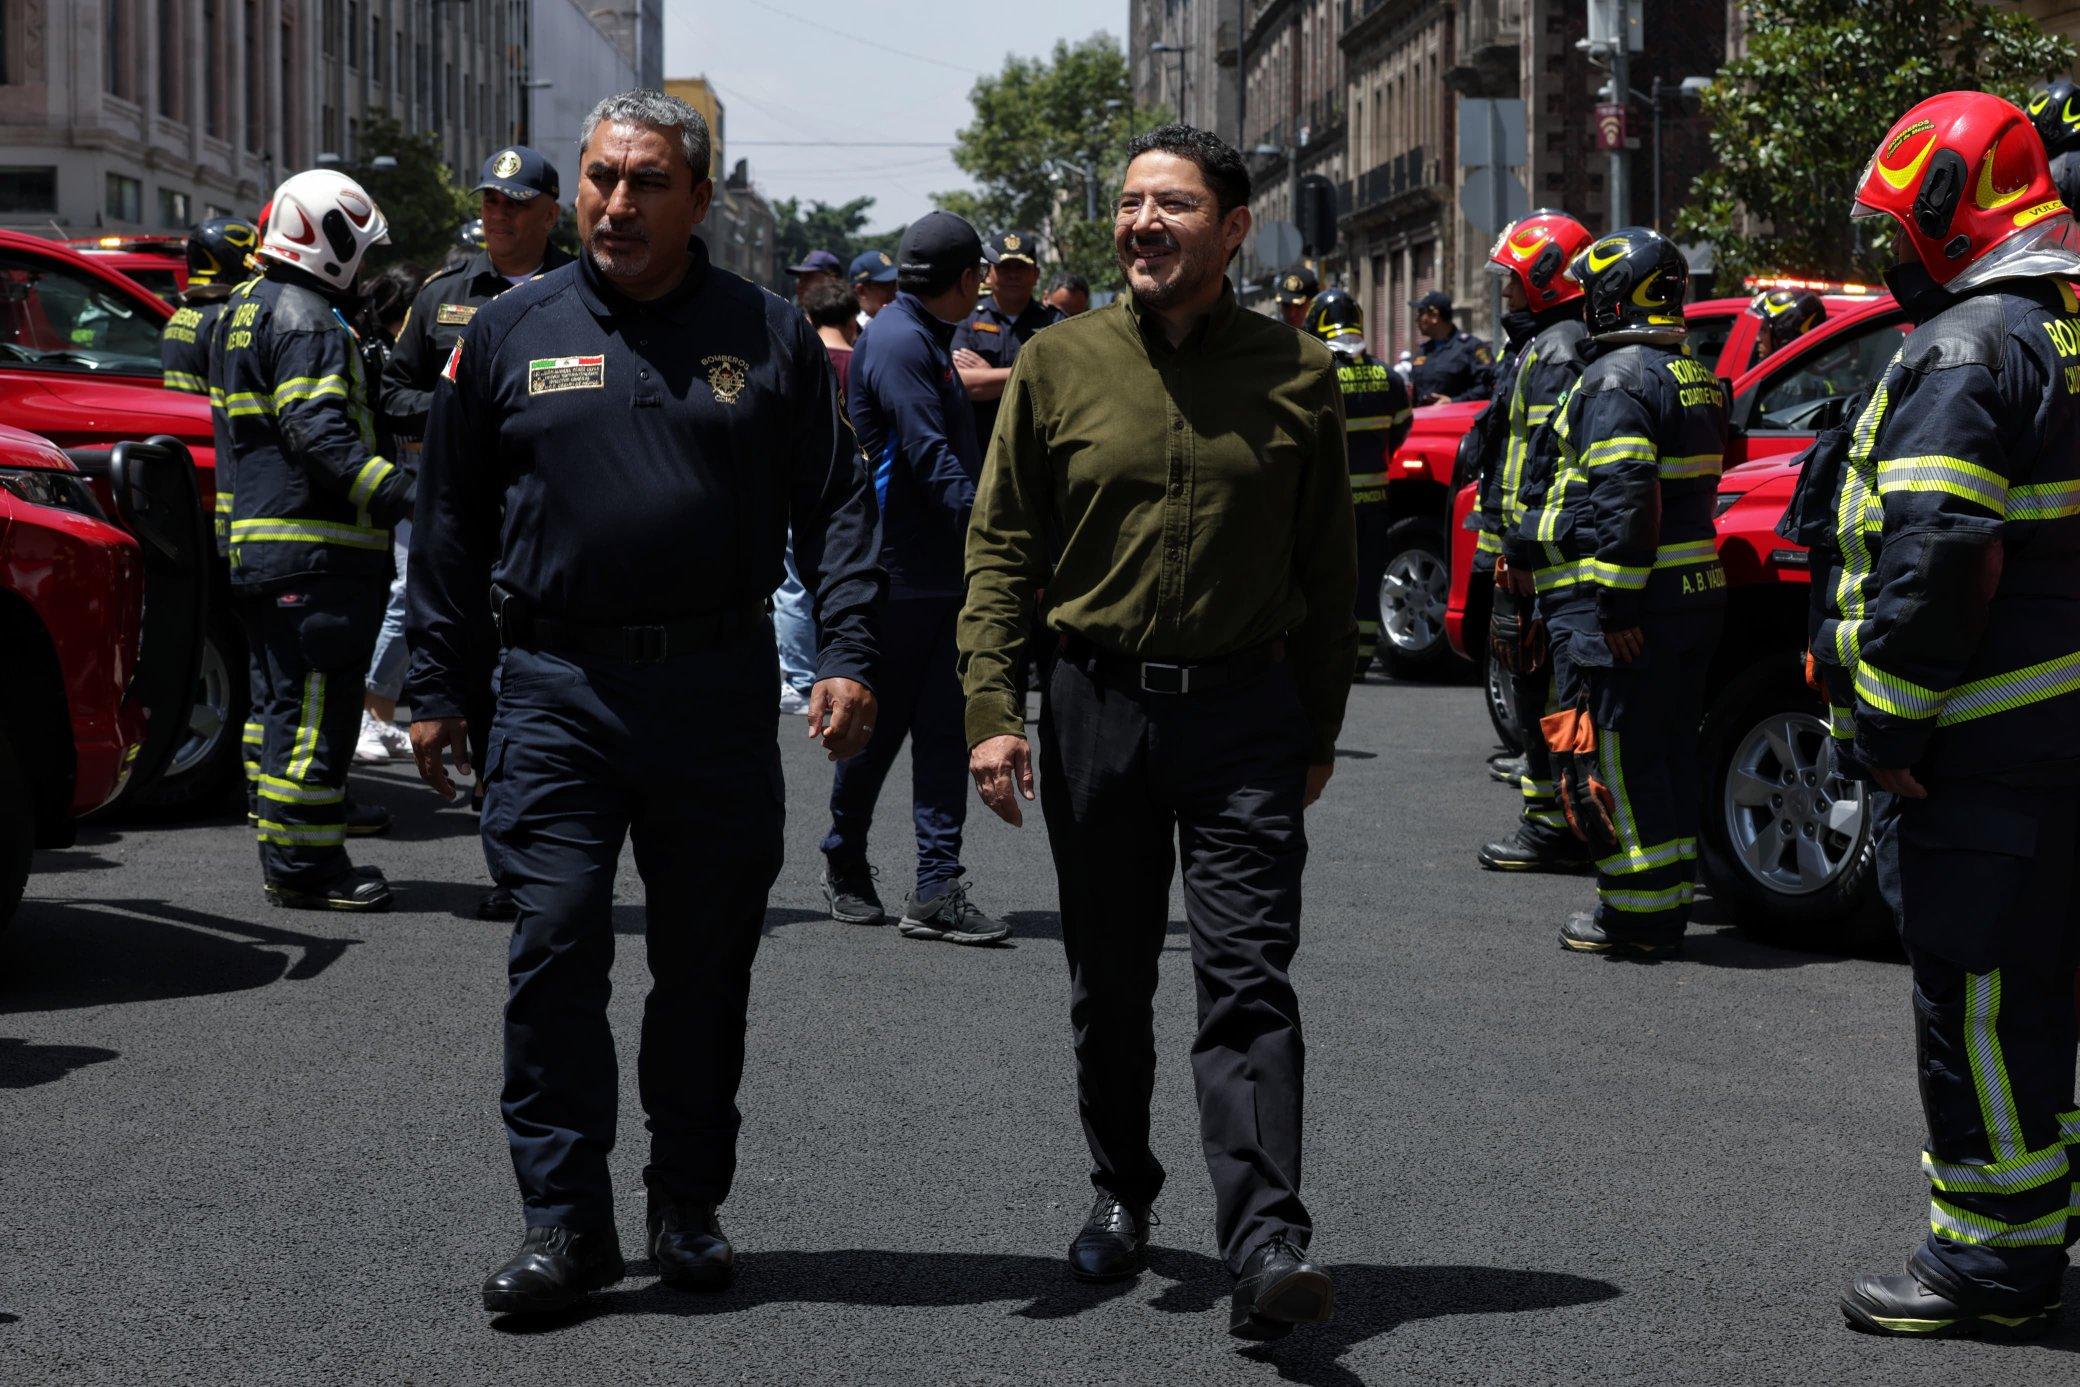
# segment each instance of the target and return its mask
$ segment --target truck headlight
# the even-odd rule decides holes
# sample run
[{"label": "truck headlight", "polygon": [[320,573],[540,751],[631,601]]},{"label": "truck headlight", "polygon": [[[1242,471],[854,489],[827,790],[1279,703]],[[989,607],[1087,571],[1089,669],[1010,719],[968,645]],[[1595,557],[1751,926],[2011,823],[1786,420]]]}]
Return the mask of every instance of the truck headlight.
[{"label": "truck headlight", "polygon": [[74,473],[47,469],[0,467],[0,488],[24,501],[105,520],[105,514],[82,479]]}]

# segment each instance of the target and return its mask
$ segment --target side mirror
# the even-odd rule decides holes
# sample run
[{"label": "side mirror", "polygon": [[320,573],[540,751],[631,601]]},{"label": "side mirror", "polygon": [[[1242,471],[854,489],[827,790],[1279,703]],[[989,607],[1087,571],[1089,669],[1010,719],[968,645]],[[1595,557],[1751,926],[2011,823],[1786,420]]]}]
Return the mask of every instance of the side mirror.
[{"label": "side mirror", "polygon": [[1718,381],[1727,404],[1728,410],[1729,432],[1738,432],[1743,430],[1745,425],[1745,411],[1736,402],[1733,377],[1720,375]]}]

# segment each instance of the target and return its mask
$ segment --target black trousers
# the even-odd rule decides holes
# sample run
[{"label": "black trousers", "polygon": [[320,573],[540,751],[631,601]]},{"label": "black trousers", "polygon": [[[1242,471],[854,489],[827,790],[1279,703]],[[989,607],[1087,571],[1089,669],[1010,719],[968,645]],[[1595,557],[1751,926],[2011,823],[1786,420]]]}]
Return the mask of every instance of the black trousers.
[{"label": "black trousers", "polygon": [[1922,1281],[1972,1304],[2034,1305],[2058,1297],[2070,1245],[2080,1237],[2080,1178],[2073,1169],[2080,1146],[2080,1105],[2074,1098],[2076,1035],[2074,976],[2080,957],[2080,905],[2074,895],[2076,854],[2080,854],[2080,787],[1930,780],[1927,800],[1875,797],[1879,887],[1895,912],[1913,972],[1919,1085],[1929,1138],[1921,1163],[1931,1186],[1930,1231],[1910,1264]]},{"label": "black trousers", "polygon": [[301,888],[322,886],[350,868],[345,842],[346,784],[359,729],[367,669],[387,598],[387,583],[314,583],[238,596],[244,626],[253,642],[254,681],[260,729],[259,764],[248,780],[263,874],[268,881]]},{"label": "black trousers", "polygon": [[1080,1116],[1093,1161],[1092,1182],[1133,1205],[1154,1201],[1166,1174],[1148,1143],[1155,1062],[1152,1009],[1174,870],[1180,854],[1200,1027],[1191,1053],[1205,1157],[1214,1184],[1220,1252],[1232,1271],[1274,1233],[1305,1247],[1312,1225],[1300,1198],[1304,1047],[1289,967],[1297,945],[1306,844],[1302,812],[1308,752],[1306,722],[1290,671],[1282,662],[1246,682],[1188,695],[1132,694],[1097,682],[1081,665],[1065,656],[1053,668],[1041,718],[1040,795],[1059,883],[1062,930],[1069,968]]},{"label": "black trousers", "polygon": [[612,910],[616,868],[624,843],[632,839],[645,897],[644,940],[652,983],[643,1011],[637,1076],[651,1140],[645,1184],[662,1199],[696,1205],[720,1204],[733,1183],[750,978],[769,893],[782,861],[784,802],[773,702],[776,653],[769,626],[730,647],[645,663],[510,650],[505,654],[486,762],[487,798],[481,822],[499,878],[519,908],[509,952],[502,1115],[529,1226],[612,1227],[608,1156],[615,1142],[618,1088],[615,1046],[607,1015],[615,932]]},{"label": "black trousers", "polygon": [[[1558,708],[1554,690],[1553,657],[1550,652],[1534,671],[1509,675],[1526,772],[1519,784],[1523,798],[1519,834],[1524,840],[1550,850],[1563,850],[1576,842],[1559,802],[1551,756],[1541,724],[1542,717]],[[1522,621],[1537,620],[1534,599],[1506,591],[1498,583],[1493,599],[1497,612],[1509,603],[1518,609]]]}]

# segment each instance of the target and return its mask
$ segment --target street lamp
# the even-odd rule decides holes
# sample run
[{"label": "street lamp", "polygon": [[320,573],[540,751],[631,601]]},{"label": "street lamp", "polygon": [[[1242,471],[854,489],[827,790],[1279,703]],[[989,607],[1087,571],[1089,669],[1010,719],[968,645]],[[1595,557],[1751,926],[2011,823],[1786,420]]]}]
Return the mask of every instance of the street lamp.
[{"label": "street lamp", "polygon": [[1173,45],[1162,40],[1150,45],[1148,52],[1153,55],[1178,55],[1178,75],[1179,109],[1176,116],[1180,123],[1185,122],[1185,109],[1188,103],[1188,76],[1183,55],[1189,51],[1188,45]]}]

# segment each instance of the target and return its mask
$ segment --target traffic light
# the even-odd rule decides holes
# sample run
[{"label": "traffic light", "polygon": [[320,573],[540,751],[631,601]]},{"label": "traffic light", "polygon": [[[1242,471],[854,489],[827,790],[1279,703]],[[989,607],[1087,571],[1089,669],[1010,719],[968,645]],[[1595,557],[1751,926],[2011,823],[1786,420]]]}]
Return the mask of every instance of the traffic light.
[{"label": "traffic light", "polygon": [[1326,254],[1336,246],[1338,213],[1336,186],[1329,178],[1319,174],[1308,174],[1299,179],[1295,222],[1300,230],[1306,253],[1317,256]]}]

